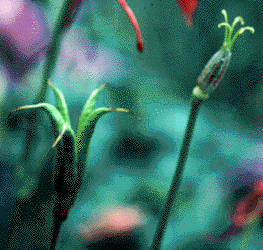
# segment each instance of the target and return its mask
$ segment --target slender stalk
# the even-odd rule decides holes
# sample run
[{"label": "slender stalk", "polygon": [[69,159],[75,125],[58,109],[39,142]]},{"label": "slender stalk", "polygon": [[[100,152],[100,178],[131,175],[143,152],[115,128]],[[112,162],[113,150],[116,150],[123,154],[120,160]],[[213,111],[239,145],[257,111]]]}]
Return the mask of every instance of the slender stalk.
[{"label": "slender stalk", "polygon": [[56,250],[55,249],[57,243],[57,239],[60,231],[60,228],[63,222],[63,220],[59,220],[58,218],[54,218],[52,229],[51,240],[50,248],[48,249],[52,250]]},{"label": "slender stalk", "polygon": [[162,241],[168,221],[171,210],[172,204],[178,193],[182,178],[184,169],[188,155],[194,130],[195,125],[200,107],[201,105],[217,87],[222,79],[228,67],[231,56],[231,48],[238,35],[242,34],[245,30],[249,30],[254,34],[254,27],[241,27],[232,39],[232,33],[235,26],[239,21],[244,25],[244,20],[240,17],[236,17],[231,27],[229,23],[228,23],[226,10],[221,10],[225,18],[225,22],[218,25],[219,29],[222,26],[226,26],[225,33],[225,39],[222,48],[210,59],[198,79],[198,86],[194,88],[192,96],[191,107],[187,125],[182,144],[180,151],[175,173],[170,188],[165,206],[161,213],[159,222],[158,222],[151,249],[153,250],[157,250],[161,248]]},{"label": "slender stalk", "polygon": [[180,151],[175,173],[173,177],[168,196],[165,206],[161,213],[160,217],[154,237],[152,247],[151,245],[151,250],[157,250],[161,249],[162,240],[165,232],[171,210],[172,205],[178,193],[179,188],[181,183],[184,169],[187,159],[189,151],[194,130],[199,110],[204,100],[196,98],[193,94],[192,98],[190,112],[187,125],[184,136],[182,144]]},{"label": "slender stalk", "polygon": [[[73,17],[75,13],[72,15],[72,8],[79,7],[82,1],[64,0],[64,2],[58,16],[52,35],[46,58],[41,83],[42,81],[41,89],[39,93],[34,102],[36,104],[43,102],[46,99],[48,82],[47,81],[51,76],[54,70],[57,59],[59,54],[59,50],[63,34],[68,26],[73,21]],[[39,121],[41,115],[35,111],[31,111],[28,122],[29,126],[26,136],[26,144],[25,149],[23,155],[23,159],[15,166],[15,170],[20,168],[21,165],[23,169],[24,168],[31,168],[30,163],[28,167],[28,161],[34,160],[36,155],[36,151],[31,149],[35,148],[39,140],[38,136],[40,123]],[[19,204],[23,198],[27,198],[33,190],[29,190],[27,197],[18,197],[16,193],[16,198],[12,218],[9,226],[12,232],[8,241],[8,245],[10,246],[19,244],[19,238],[20,220],[16,218],[22,217],[22,210]],[[28,199],[27,202],[31,202]],[[10,249],[15,249],[13,248],[7,248]],[[34,129],[37,127],[39,129]],[[70,19],[70,22],[67,21]]]},{"label": "slender stalk", "polygon": [[7,249],[19,249],[19,245],[20,229],[22,216],[21,212],[23,209],[24,204],[25,206],[25,201],[21,199],[16,199],[16,202],[15,202],[10,223],[12,226],[12,228],[8,227],[10,228],[10,235]]},{"label": "slender stalk", "polygon": [[66,219],[67,217],[67,213],[65,213],[63,214],[61,210],[60,212],[59,205],[59,200],[56,194],[55,197],[55,205],[53,209],[53,218],[51,232],[50,244],[49,249],[51,250],[55,250],[61,226]]},{"label": "slender stalk", "polygon": [[[73,5],[72,0],[64,0],[64,2],[58,16],[52,35],[50,43],[48,49],[44,66],[43,73],[41,81],[42,82],[41,89],[39,93],[34,102],[34,104],[43,103],[46,98],[47,92],[48,82],[53,72],[58,58],[60,46],[63,34],[66,29],[65,25],[65,21],[67,17],[66,14],[71,5]],[[36,135],[35,129],[36,125],[34,126],[30,127],[30,131],[28,131],[26,139],[25,155],[25,159],[27,157],[31,158],[30,156],[32,151],[30,149],[30,145],[35,143],[38,139]],[[37,122],[36,116],[37,118],[36,111],[33,110],[31,113],[29,123],[30,124]]]},{"label": "slender stalk", "polygon": [[66,29],[67,24],[65,20],[69,18],[66,14],[69,10],[75,3],[73,2],[82,2],[80,1],[64,0],[64,3],[59,13],[54,29],[52,33],[51,41],[47,52],[47,56],[44,67],[42,79],[42,87],[40,92],[36,99],[35,103],[37,104],[42,102],[45,100],[46,96],[47,89],[48,83],[48,79],[50,79],[51,75],[54,70],[55,66],[59,53],[62,37]]}]

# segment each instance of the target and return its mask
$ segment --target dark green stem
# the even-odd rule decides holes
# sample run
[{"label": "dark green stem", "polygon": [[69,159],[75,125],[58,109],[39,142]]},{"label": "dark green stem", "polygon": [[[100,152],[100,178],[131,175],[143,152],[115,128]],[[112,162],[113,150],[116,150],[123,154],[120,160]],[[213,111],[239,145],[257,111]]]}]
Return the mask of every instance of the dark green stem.
[{"label": "dark green stem", "polygon": [[23,208],[25,204],[25,200],[17,198],[14,205],[12,213],[12,215],[10,223],[9,223],[12,227],[9,226],[10,234],[9,238],[8,245],[7,249],[10,250],[15,249],[19,249],[20,228],[21,224],[22,214]]},{"label": "dark green stem", "polygon": [[[84,143],[82,149],[78,154],[77,171],[78,172],[75,185],[75,203],[77,200],[77,195],[80,189],[86,178],[87,174],[87,170],[88,166],[87,167],[88,162],[89,148],[89,144],[91,139],[91,135],[90,134],[88,138]],[[92,127],[92,124],[91,125]]]},{"label": "dark green stem", "polygon": [[[42,81],[41,89],[34,103],[35,104],[42,103],[46,99],[48,83],[47,81],[51,76],[54,69],[59,54],[59,50],[61,42],[62,36],[66,28],[64,23],[65,23],[66,13],[69,7],[73,0],[65,0],[63,5],[59,13],[58,18],[56,22],[55,27],[52,33],[51,41],[47,52],[42,78],[41,83]],[[38,127],[39,123],[39,116],[37,116],[37,111],[33,110],[30,115],[29,124],[31,125],[26,137],[26,145],[24,155],[26,160],[27,156],[30,160],[32,154],[34,159],[35,151],[30,150],[30,145],[35,145],[38,140],[37,134],[35,129],[36,125],[32,127],[32,124],[36,122]]]},{"label": "dark green stem", "polygon": [[153,239],[153,243],[150,250],[157,250],[161,249],[161,246],[163,238],[168,221],[171,210],[172,205],[178,193],[179,188],[181,183],[184,169],[188,156],[192,138],[199,110],[204,100],[197,99],[194,95],[192,98],[190,112],[187,125],[182,144],[180,151],[175,173],[173,177],[168,196],[165,206],[160,215],[160,217],[155,234]]},{"label": "dark green stem", "polygon": [[55,201],[55,205],[53,209],[53,218],[51,232],[51,237],[49,249],[51,250],[55,250],[57,242],[58,237],[60,232],[60,229],[63,223],[66,219],[67,217],[67,213],[63,214],[61,210],[60,211],[59,200],[56,194],[54,199]]},{"label": "dark green stem", "polygon": [[41,90],[35,101],[36,105],[37,104],[45,101],[48,84],[47,80],[50,79],[52,73],[55,67],[55,66],[59,53],[60,46],[62,37],[66,27],[65,28],[64,22],[65,24],[65,14],[70,5],[71,3],[72,5],[72,0],[65,0],[63,6],[60,11],[56,22],[54,30],[53,29],[51,40],[47,53],[44,67],[42,79],[42,85]]},{"label": "dark green stem", "polygon": [[[58,57],[62,36],[68,26],[65,21],[68,17],[67,12],[72,5],[75,4],[73,0],[64,0],[64,2],[58,16],[52,35],[51,41],[48,50],[43,71],[41,90],[33,103],[37,104],[42,102],[46,99],[48,82],[47,81],[51,76],[54,69]],[[30,114],[28,122],[29,126],[26,136],[26,144],[24,152],[22,161],[18,164],[24,165],[23,169],[24,168],[32,168],[30,162],[33,161],[36,155],[36,151],[32,149],[37,145],[39,139],[37,135],[40,131],[40,122],[39,121],[41,117],[40,113],[34,110]],[[9,241],[9,245],[17,245],[19,240],[18,235],[19,235],[20,221],[15,218],[19,213],[19,209],[16,208],[19,207],[19,203],[22,200],[16,196],[15,206],[14,211],[13,217],[10,223],[9,227],[13,229]],[[34,190],[29,190],[28,193],[32,192]],[[26,201],[30,203],[30,200]]]},{"label": "dark green stem", "polygon": [[60,228],[63,222],[63,220],[60,220],[56,218],[54,218],[53,223],[52,229],[51,240],[50,248],[48,249],[53,250],[55,250],[57,242],[57,240],[60,230]]}]

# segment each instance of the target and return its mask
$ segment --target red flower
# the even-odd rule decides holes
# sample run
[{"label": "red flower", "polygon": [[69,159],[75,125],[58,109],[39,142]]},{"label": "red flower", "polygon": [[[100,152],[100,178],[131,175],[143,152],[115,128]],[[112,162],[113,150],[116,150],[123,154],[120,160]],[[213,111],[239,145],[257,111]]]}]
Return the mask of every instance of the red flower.
[{"label": "red flower", "polygon": [[127,4],[125,0],[118,0],[119,3],[126,13],[130,20],[135,30],[137,38],[137,48],[141,53],[143,49],[143,44],[140,29],[138,23],[135,16],[130,8]]},{"label": "red flower", "polygon": [[232,220],[235,226],[242,228],[250,222],[257,219],[257,218],[261,218],[263,214],[263,182],[257,181],[255,188],[252,193],[248,195],[236,205],[233,216],[232,215]]},{"label": "red flower", "polygon": [[187,23],[189,24],[187,25],[192,25],[192,17],[194,13],[195,9],[196,10],[198,2],[197,0],[178,0],[178,3],[182,11]]},{"label": "red flower", "polygon": [[234,208],[234,212],[231,219],[232,223],[226,232],[225,232],[220,236],[223,238],[227,238],[237,234],[243,229],[243,227],[250,223],[258,219],[262,221],[263,211],[263,181],[258,180],[255,185],[255,187],[253,191],[252,192],[242,199],[238,201]]}]

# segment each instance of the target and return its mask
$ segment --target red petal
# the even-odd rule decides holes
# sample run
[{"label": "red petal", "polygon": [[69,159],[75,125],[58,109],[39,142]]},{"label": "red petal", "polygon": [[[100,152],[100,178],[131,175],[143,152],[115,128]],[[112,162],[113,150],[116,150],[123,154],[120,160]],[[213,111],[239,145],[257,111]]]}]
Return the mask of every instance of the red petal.
[{"label": "red petal", "polygon": [[130,8],[127,4],[125,0],[118,0],[119,3],[126,13],[130,20],[135,30],[137,38],[137,48],[141,53],[143,49],[143,44],[140,29],[138,23],[135,16]]},{"label": "red petal", "polygon": [[259,195],[263,195],[263,181],[262,180],[258,180],[260,181],[257,181],[255,187],[255,191],[254,192]]},{"label": "red petal", "polygon": [[178,0],[178,3],[188,24],[191,25],[192,23],[192,17],[194,13],[195,9],[196,10],[198,2],[197,0]]},{"label": "red petal", "polygon": [[255,190],[237,203],[234,209],[234,213],[232,217],[232,220],[233,224],[239,227],[242,227],[250,222],[250,221],[260,217],[263,211],[263,207],[262,196],[257,193],[260,193],[261,188],[257,182]]}]

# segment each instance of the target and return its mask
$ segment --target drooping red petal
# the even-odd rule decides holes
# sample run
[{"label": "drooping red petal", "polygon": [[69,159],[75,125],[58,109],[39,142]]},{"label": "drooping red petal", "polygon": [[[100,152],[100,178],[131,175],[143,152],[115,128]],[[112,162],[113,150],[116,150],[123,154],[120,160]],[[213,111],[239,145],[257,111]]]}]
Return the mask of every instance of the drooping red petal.
[{"label": "drooping red petal", "polygon": [[198,0],[178,0],[178,3],[182,11],[187,23],[189,24],[187,25],[192,25],[192,18],[195,10],[196,10],[198,2]]},{"label": "drooping red petal", "polygon": [[143,50],[143,45],[142,38],[140,30],[138,23],[134,14],[128,5],[125,0],[118,0],[119,3],[124,10],[128,17],[129,17],[130,21],[132,24],[135,30],[137,39],[137,48],[139,52],[142,52]]},{"label": "drooping red petal", "polygon": [[259,195],[262,195],[263,197],[263,181],[262,180],[258,180],[256,183],[254,192]]},{"label": "drooping red petal", "polygon": [[258,180],[255,182],[255,186],[252,192],[237,202],[234,207],[232,216],[231,217],[232,223],[229,227],[220,237],[223,240],[227,239],[236,235],[241,232],[244,226],[245,226],[253,221],[258,220],[262,221],[263,215],[263,182],[262,180]]},{"label": "drooping red petal", "polygon": [[232,217],[232,221],[234,225],[242,228],[243,227],[248,224],[251,220],[254,220],[261,217],[261,215],[263,212],[263,203],[262,198],[263,200],[262,189],[262,181],[257,181],[255,184],[254,190],[236,204],[234,209],[234,213]]}]

